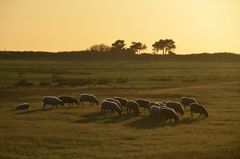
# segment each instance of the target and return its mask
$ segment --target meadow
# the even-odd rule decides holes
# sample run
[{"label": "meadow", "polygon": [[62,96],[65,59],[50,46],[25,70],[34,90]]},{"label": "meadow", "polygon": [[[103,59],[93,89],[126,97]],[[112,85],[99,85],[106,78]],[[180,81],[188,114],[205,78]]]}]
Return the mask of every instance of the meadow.
[{"label": "meadow", "polygon": [[[216,158],[221,159],[240,158],[240,69],[239,60],[234,62],[224,61],[176,61],[141,60],[137,61],[131,60],[98,60],[94,59],[80,60],[62,60],[0,59],[0,159],[7,159],[51,159],[77,158],[88,159],[96,159],[100,158],[109,159],[155,158],[176,159],[186,158],[197,159],[204,158],[211,159]],[[71,109],[67,106],[42,110],[41,98],[46,95],[71,95],[78,99],[81,93],[92,93],[102,100],[107,97],[119,96],[134,100],[138,98],[144,98],[154,101],[179,101],[181,97],[186,96],[195,97],[199,103],[205,105],[209,113],[209,118],[201,119],[196,115],[192,118],[188,110],[176,124],[154,122],[149,116],[148,112],[143,112],[138,116],[128,115],[124,112],[121,116],[114,113],[101,114],[99,107],[88,105],[76,105]],[[24,102],[30,103],[30,110],[14,111],[15,105]]]}]

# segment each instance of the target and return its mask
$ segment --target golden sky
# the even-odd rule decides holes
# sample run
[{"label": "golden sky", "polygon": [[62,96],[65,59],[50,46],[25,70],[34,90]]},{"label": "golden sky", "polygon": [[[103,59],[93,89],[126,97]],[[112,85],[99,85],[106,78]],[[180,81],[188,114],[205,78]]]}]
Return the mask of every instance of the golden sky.
[{"label": "golden sky", "polygon": [[224,52],[223,51],[240,53],[240,0],[0,0],[0,50],[9,50],[58,51],[83,50],[94,44],[104,43],[109,45],[118,39],[123,39],[129,45],[133,41],[138,41],[147,44],[149,53],[154,41],[161,39],[171,38],[175,41],[177,46],[176,53]]}]

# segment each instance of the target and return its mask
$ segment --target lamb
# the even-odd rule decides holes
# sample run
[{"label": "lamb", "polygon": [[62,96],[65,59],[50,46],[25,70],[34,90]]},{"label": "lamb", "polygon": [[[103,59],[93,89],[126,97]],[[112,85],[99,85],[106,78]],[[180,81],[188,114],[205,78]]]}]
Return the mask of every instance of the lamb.
[{"label": "lamb", "polygon": [[74,98],[71,96],[62,96],[58,97],[58,98],[63,101],[64,104],[67,103],[72,105],[72,107],[74,103],[78,105],[78,101]]},{"label": "lamb", "polygon": [[200,115],[203,119],[203,115],[207,118],[208,117],[208,113],[206,109],[203,105],[195,103],[193,103],[190,105],[190,109],[191,115],[193,118],[193,113],[199,113],[199,117]]},{"label": "lamb", "polygon": [[44,96],[42,99],[43,109],[45,109],[45,106],[48,105],[56,106],[57,107],[59,105],[65,106],[64,105],[63,101],[56,97],[52,96]]},{"label": "lamb", "polygon": [[90,94],[81,94],[80,97],[79,104],[83,103],[81,104],[84,105],[84,102],[89,102],[91,105],[95,103],[97,105],[99,105],[99,101],[98,100],[94,95]]},{"label": "lamb", "polygon": [[179,102],[175,102],[170,101],[166,102],[166,106],[175,110],[176,112],[182,114],[180,115],[184,115],[184,111],[182,106]]},{"label": "lamb", "polygon": [[114,97],[114,99],[118,100],[121,104],[122,106],[126,108],[126,107],[128,100],[126,98],[118,97]]},{"label": "lamb", "polygon": [[139,107],[142,107],[144,110],[145,112],[145,110],[150,108],[149,107],[150,102],[148,100],[142,99],[138,99],[137,98],[136,103],[138,103]]},{"label": "lamb", "polygon": [[138,103],[137,103],[134,101],[128,101],[127,106],[126,104],[127,108],[127,113],[129,113],[133,110],[134,111],[136,115],[138,115],[140,111]]},{"label": "lamb", "polygon": [[170,120],[170,124],[172,119],[176,122],[179,120],[177,114],[173,109],[166,107],[164,108],[162,108],[160,114],[161,121],[162,120],[166,120],[164,121],[169,120]]},{"label": "lamb", "polygon": [[123,112],[123,109],[124,111],[122,104],[117,100],[113,98],[107,98],[104,100],[113,102],[117,103],[117,104]]},{"label": "lamb", "polygon": [[22,103],[15,106],[16,111],[17,110],[29,109],[30,107],[29,103]]},{"label": "lamb", "polygon": [[197,103],[197,101],[193,98],[186,97],[182,97],[181,99],[181,103],[184,107],[186,111],[186,106],[189,106],[193,103]]},{"label": "lamb", "polygon": [[101,111],[102,113],[106,111],[106,110],[115,111],[120,115],[121,115],[122,111],[120,107],[118,106],[116,102],[113,102],[104,100],[101,104]]}]

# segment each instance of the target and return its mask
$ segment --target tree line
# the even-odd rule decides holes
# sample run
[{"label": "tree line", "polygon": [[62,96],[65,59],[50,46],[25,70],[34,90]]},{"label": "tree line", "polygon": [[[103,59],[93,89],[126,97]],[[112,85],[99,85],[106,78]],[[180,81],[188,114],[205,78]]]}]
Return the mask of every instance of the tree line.
[{"label": "tree line", "polygon": [[[109,46],[105,44],[96,44],[91,46],[87,51],[94,52],[107,53],[105,52],[122,53],[140,54],[147,49],[147,45],[140,42],[132,42],[130,46],[130,47],[127,48],[124,40],[117,40],[110,46]],[[177,48],[176,47],[175,42],[171,39],[160,39],[160,40],[153,43],[152,46],[153,54],[160,54],[160,51],[163,55],[170,54],[176,54],[172,51]]]}]

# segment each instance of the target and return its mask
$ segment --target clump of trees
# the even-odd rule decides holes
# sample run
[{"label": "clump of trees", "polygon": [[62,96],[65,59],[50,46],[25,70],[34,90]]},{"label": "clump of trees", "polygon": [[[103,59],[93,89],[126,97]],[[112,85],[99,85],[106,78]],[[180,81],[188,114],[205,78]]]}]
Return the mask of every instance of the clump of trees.
[{"label": "clump of trees", "polygon": [[152,46],[153,48],[153,52],[158,54],[160,50],[161,52],[162,50],[162,54],[164,55],[167,54],[172,53],[172,52],[176,47],[175,42],[171,39],[164,39],[166,40],[161,39],[160,40],[155,42]]},{"label": "clump of trees", "polygon": [[111,47],[105,44],[98,44],[91,46],[89,49],[89,51],[94,52],[109,52],[111,49]]},{"label": "clump of trees", "polygon": [[[92,46],[87,50],[93,52],[107,53],[105,52],[118,53],[125,53],[136,54],[140,54],[147,49],[147,45],[140,42],[132,42],[129,48],[126,47],[126,44],[124,40],[117,40],[110,46],[109,46],[105,44],[97,44]],[[161,54],[158,52],[162,51],[162,55],[172,54],[176,54],[172,51],[177,48],[176,47],[175,42],[171,39],[164,39],[166,40],[160,39],[160,40],[155,42],[152,46],[153,53],[156,54]]]}]

